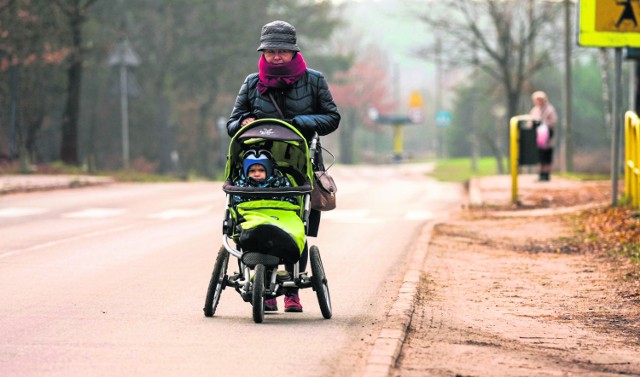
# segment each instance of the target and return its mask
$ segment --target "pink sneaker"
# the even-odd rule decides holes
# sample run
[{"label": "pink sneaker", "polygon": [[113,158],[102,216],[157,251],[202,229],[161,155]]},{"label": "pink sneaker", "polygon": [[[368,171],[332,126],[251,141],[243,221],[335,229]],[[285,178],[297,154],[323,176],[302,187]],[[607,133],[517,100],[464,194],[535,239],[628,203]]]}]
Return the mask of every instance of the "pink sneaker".
[{"label": "pink sneaker", "polygon": [[277,302],[276,298],[273,298],[269,299],[265,299],[264,302],[264,310],[267,311],[278,311]]},{"label": "pink sneaker", "polygon": [[303,310],[302,306],[300,303],[300,299],[298,294],[296,293],[287,293],[289,294],[285,294],[285,312],[302,312]]}]

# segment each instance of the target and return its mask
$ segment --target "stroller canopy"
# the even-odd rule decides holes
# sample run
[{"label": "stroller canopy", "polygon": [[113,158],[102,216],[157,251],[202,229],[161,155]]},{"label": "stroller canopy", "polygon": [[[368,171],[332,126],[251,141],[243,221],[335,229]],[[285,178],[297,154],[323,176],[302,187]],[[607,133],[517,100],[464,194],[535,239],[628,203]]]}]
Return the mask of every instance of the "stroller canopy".
[{"label": "stroller canopy", "polygon": [[313,174],[311,165],[309,148],[306,140],[297,129],[285,121],[270,118],[257,120],[242,128],[232,139],[230,143],[225,171],[225,179],[229,182],[235,180],[242,169],[242,156],[244,152],[252,148],[260,148],[269,150],[273,157],[279,170],[293,177],[297,186],[312,182]]}]

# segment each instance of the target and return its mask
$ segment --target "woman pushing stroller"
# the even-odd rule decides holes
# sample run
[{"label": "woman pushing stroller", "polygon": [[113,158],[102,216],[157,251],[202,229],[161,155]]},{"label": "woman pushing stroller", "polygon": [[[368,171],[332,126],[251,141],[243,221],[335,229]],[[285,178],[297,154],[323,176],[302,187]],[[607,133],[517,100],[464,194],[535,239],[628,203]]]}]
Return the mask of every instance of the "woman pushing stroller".
[{"label": "woman pushing stroller", "polygon": [[[258,72],[248,75],[241,87],[227,125],[228,134],[232,137],[243,127],[258,119],[273,118],[285,120],[292,125],[309,141],[316,133],[320,136],[328,135],[337,129],[341,118],[325,78],[322,73],[308,68],[298,46],[295,27],[285,21],[273,21],[263,26],[258,49],[261,53],[258,64]],[[285,311],[294,312],[302,312],[297,288],[290,288],[285,295]],[[320,218],[320,211],[311,210],[307,235],[317,237]],[[314,170],[324,170],[321,153],[322,149],[318,142]],[[298,264],[302,272],[306,269],[308,254],[306,246]],[[277,310],[275,299],[265,300],[265,310]]]}]

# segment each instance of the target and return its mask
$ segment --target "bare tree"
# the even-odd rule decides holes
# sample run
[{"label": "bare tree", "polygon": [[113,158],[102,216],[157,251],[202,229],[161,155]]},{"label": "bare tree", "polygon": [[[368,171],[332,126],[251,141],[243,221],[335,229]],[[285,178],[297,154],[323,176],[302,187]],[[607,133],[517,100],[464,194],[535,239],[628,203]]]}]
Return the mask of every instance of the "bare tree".
[{"label": "bare tree", "polygon": [[[532,1],[478,0],[443,0],[436,2],[428,2],[428,10],[419,9],[413,12],[433,31],[435,38],[432,46],[427,46],[419,53],[426,59],[434,59],[435,45],[442,43],[442,63],[450,67],[474,66],[497,82],[495,96],[503,99],[508,117],[518,113],[522,94],[527,90],[531,90],[529,82],[533,75],[546,65],[552,62],[561,51],[553,43],[542,46],[534,45],[539,38],[547,34],[552,37],[547,40],[560,42],[560,38],[554,37],[555,23],[560,12],[559,3],[542,1],[536,3],[536,7],[529,6]],[[501,150],[496,146],[492,146],[492,150]]]}]

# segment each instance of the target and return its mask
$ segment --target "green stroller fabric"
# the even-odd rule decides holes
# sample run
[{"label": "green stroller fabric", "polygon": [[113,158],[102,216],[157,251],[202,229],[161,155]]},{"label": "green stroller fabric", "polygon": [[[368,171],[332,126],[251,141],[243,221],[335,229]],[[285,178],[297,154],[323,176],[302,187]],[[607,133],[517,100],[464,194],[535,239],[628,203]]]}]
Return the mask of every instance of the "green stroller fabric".
[{"label": "green stroller fabric", "polygon": [[304,224],[300,217],[300,206],[289,202],[277,200],[255,200],[240,203],[236,206],[234,213],[239,229],[236,229],[236,234],[234,238],[246,252],[257,252],[277,256],[290,263],[298,261],[303,251],[306,242]]}]

